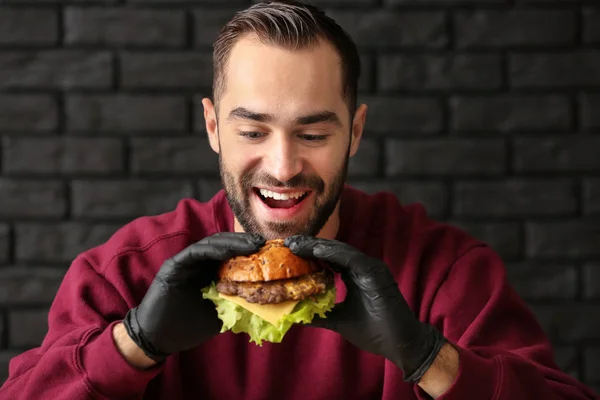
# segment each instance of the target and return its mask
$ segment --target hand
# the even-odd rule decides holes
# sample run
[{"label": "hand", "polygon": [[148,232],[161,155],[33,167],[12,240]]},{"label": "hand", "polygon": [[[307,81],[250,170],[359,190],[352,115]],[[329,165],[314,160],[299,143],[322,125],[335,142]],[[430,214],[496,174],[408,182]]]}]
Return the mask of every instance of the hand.
[{"label": "hand", "polygon": [[209,284],[215,278],[217,269],[220,262],[237,255],[248,255],[257,251],[265,242],[264,238],[257,235],[242,233],[217,233],[191,245],[164,262],[149,288],[140,305],[130,310],[123,321],[128,334],[149,358],[158,362],[164,360],[168,355],[193,348],[216,335],[220,330],[221,324],[213,303],[203,299],[201,289]]},{"label": "hand", "polygon": [[338,241],[304,236],[293,236],[285,240],[285,244],[292,252],[301,257],[324,260],[340,273],[347,288],[347,294],[344,302],[336,305],[326,318],[313,320],[311,326],[322,327],[337,332],[354,345],[366,351],[383,356],[396,364],[403,372],[405,381],[417,383],[433,362],[446,340],[439,331],[432,326],[419,321],[407,304],[398,287],[391,272],[386,264],[361,252],[349,245]]}]

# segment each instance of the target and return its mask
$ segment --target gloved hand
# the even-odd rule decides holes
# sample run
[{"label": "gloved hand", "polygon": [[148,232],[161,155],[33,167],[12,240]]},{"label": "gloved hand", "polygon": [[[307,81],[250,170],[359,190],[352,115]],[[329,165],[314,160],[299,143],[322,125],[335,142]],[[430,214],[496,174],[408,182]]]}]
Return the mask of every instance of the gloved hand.
[{"label": "gloved hand", "polygon": [[190,349],[213,337],[220,331],[221,325],[214,304],[208,300],[203,299],[201,289],[211,283],[215,278],[219,262],[237,255],[246,255],[256,252],[265,243],[265,239],[255,234],[237,233],[216,233],[191,245],[164,262],[140,304],[128,312],[123,323],[129,335],[148,357],[158,362],[164,360],[168,355]]},{"label": "gloved hand", "polygon": [[380,260],[370,257],[349,245],[338,241],[304,236],[293,236],[286,239],[284,243],[294,254],[309,259],[318,259],[328,262],[334,270],[339,271],[347,288],[347,294],[344,302],[336,305],[325,319],[316,318],[310,325],[329,329],[338,333],[354,345],[366,351],[383,356],[397,365],[403,372],[405,381],[417,383],[433,362],[446,340],[436,328],[428,324],[420,322],[408,306],[388,266]]}]

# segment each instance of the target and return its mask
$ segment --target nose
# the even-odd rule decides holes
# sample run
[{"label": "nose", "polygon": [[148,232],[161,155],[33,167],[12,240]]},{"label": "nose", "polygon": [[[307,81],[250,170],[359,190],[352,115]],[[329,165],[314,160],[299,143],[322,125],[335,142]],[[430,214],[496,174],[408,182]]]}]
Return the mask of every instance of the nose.
[{"label": "nose", "polygon": [[284,183],[300,173],[302,169],[302,161],[294,144],[292,139],[289,134],[279,134],[271,136],[270,145],[268,149],[265,162],[266,172],[280,181]]}]

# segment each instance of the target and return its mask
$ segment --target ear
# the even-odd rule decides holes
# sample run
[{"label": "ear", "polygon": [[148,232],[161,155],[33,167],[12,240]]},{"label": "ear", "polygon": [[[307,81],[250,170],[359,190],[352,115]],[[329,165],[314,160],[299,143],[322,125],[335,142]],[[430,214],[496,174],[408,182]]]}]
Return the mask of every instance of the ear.
[{"label": "ear", "polygon": [[362,104],[358,107],[353,119],[351,137],[350,157],[354,156],[358,149],[363,132],[366,120],[367,106],[366,104]]},{"label": "ear", "polygon": [[205,124],[211,148],[217,153],[219,153],[219,143],[217,123],[217,118],[215,108],[212,102],[209,98],[204,98],[202,101],[204,112]]}]

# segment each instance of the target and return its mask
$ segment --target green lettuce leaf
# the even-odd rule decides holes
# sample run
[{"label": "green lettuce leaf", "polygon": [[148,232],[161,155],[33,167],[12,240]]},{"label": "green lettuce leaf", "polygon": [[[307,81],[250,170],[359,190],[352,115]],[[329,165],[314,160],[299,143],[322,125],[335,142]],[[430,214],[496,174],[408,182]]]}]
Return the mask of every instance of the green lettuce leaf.
[{"label": "green lettuce leaf", "polygon": [[275,343],[280,343],[287,332],[294,323],[310,323],[316,314],[325,319],[325,313],[331,310],[335,305],[336,293],[335,285],[325,292],[311,299],[306,299],[299,302],[291,313],[283,317],[276,326],[236,304],[220,297],[214,282],[209,286],[202,288],[203,298],[211,300],[215,303],[219,318],[223,322],[221,333],[230,330],[234,333],[247,333],[250,337],[250,341],[262,346],[263,341]]}]

